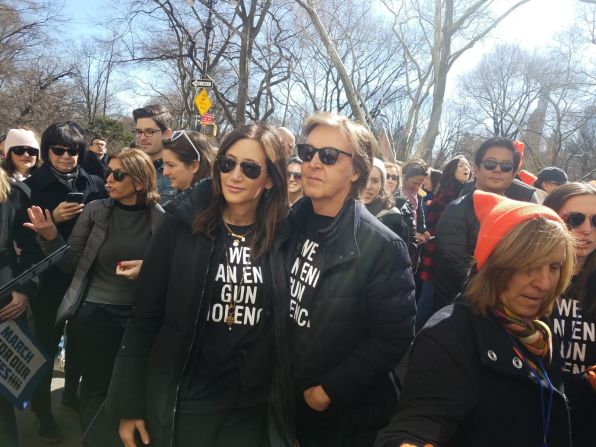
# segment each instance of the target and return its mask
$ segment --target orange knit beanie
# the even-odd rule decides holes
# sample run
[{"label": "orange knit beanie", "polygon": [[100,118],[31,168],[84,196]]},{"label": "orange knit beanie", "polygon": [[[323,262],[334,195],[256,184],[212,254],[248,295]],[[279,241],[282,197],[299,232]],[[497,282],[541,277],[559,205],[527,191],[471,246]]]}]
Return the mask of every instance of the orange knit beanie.
[{"label": "orange knit beanie", "polygon": [[508,232],[521,222],[541,217],[549,219],[564,224],[560,217],[550,208],[533,203],[516,201],[502,196],[487,192],[476,190],[473,195],[475,213],[480,223],[480,227],[474,255],[479,270],[498,244]]}]

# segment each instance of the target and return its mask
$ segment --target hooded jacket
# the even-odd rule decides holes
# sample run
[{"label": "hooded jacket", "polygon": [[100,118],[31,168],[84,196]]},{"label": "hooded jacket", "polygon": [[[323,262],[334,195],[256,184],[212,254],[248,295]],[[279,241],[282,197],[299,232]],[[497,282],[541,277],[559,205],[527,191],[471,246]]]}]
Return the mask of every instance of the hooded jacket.
[{"label": "hooded jacket", "polygon": [[[200,312],[207,304],[203,299],[211,258],[214,254],[214,241],[200,234],[193,234],[192,223],[196,214],[207,207],[211,200],[211,184],[209,178],[168,205],[167,210],[152,238],[138,281],[139,286],[116,361],[105,406],[108,415],[113,419],[145,419],[151,439],[151,445],[157,447],[173,445],[174,423],[181,382],[194,345],[201,342],[197,329]],[[273,318],[273,331],[257,340],[243,345],[238,356],[238,367],[245,388],[260,385],[265,380],[273,380],[274,384],[270,404],[270,421],[269,434],[272,445],[284,446],[287,441],[287,423],[282,398],[283,357],[285,349],[281,346],[286,304],[278,299],[283,295],[276,282],[279,272],[272,272],[273,284],[265,284],[265,300],[271,300],[273,312],[264,311],[264,318]],[[281,265],[274,259],[276,250],[272,249],[269,258],[265,258],[265,268]]]},{"label": "hooded jacket", "polygon": [[[515,354],[510,336],[495,318],[474,315],[466,303],[457,303],[443,309],[432,318],[418,335],[412,349],[403,391],[396,413],[388,427],[379,433],[375,447],[399,447],[404,443],[417,446],[430,445],[443,447],[522,447],[543,445],[543,421],[541,410],[548,414],[549,390],[532,379],[528,368]],[[561,383],[560,358],[557,354],[557,346],[553,346],[552,363],[544,362],[544,366],[554,386],[547,439],[549,447],[570,447],[569,415],[565,396],[559,390]]]}]

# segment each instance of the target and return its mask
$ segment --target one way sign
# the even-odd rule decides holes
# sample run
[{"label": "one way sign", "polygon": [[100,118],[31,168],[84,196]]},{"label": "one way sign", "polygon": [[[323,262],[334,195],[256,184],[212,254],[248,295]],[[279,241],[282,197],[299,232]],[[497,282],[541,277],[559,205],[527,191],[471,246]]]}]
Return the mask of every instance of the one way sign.
[{"label": "one way sign", "polygon": [[196,88],[212,88],[213,84],[213,81],[209,79],[196,79],[191,82],[192,86]]}]

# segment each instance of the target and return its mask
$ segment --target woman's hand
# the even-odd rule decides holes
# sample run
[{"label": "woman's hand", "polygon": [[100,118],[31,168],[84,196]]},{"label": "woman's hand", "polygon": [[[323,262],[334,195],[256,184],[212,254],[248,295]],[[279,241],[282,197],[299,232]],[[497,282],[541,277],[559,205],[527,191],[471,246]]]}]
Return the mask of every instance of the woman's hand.
[{"label": "woman's hand", "polygon": [[75,217],[81,213],[85,205],[83,204],[75,203],[61,202],[54,210],[52,214],[54,222],[57,224],[62,223]]},{"label": "woman's hand", "polygon": [[146,429],[144,420],[140,419],[121,419],[119,427],[119,435],[125,447],[137,447],[135,439],[135,432],[138,431],[141,438],[143,444],[148,445],[150,442],[150,438],[148,433]]},{"label": "woman's hand", "polygon": [[27,210],[30,221],[23,224],[23,226],[32,230],[39,234],[42,238],[48,241],[56,239],[58,235],[58,230],[52,219],[52,216],[49,210],[45,209],[45,214],[39,206],[33,206]]},{"label": "woman's hand", "polygon": [[426,242],[431,237],[429,232],[427,231],[423,233],[416,233],[416,241],[418,244]]},{"label": "woman's hand", "polygon": [[316,411],[322,412],[327,409],[331,402],[329,397],[321,385],[317,385],[308,389],[304,391],[304,397],[305,401],[309,407]]},{"label": "woman's hand", "polygon": [[142,264],[143,260],[130,260],[128,261],[122,261],[117,264],[116,270],[116,274],[128,278],[126,279],[134,280],[138,277]]},{"label": "woman's hand", "polygon": [[27,295],[14,291],[12,293],[12,299],[10,303],[3,307],[0,311],[0,320],[3,321],[15,319],[17,318],[26,311],[29,299]]}]

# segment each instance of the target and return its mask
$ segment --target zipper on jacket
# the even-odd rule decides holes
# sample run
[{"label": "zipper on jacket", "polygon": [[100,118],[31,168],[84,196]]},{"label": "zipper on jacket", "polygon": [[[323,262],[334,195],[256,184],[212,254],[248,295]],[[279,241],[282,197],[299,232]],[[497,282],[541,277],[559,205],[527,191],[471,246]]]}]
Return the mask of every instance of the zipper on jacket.
[{"label": "zipper on jacket", "polygon": [[[192,341],[188,350],[182,371],[182,372],[176,386],[176,390],[174,406],[172,414],[172,418],[170,442],[170,446],[174,445],[173,441],[175,433],[175,421],[177,405],[179,398],[180,390],[180,386],[190,359],[197,337],[197,329],[201,313],[202,304],[205,290],[205,286],[204,285],[201,295],[193,329],[193,334]],[[205,277],[207,280],[211,266],[210,259],[214,250],[214,245],[212,245],[209,254],[209,260]]]}]

